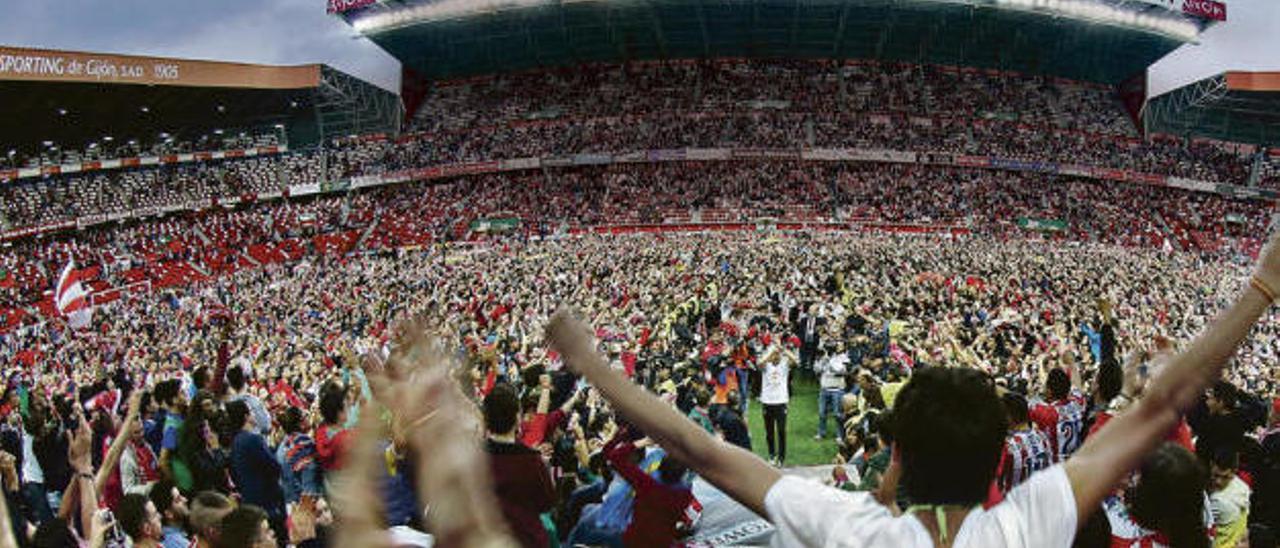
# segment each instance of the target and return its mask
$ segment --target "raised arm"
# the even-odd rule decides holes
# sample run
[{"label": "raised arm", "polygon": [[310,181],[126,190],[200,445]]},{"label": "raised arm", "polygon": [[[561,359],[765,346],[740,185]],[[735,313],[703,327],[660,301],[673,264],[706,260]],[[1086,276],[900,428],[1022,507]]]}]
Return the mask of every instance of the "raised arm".
[{"label": "raised arm", "polygon": [[716,439],[672,408],[609,368],[603,358],[593,350],[591,329],[562,309],[552,317],[547,328],[548,339],[572,370],[584,376],[612,405],[615,410],[665,449],[672,456],[758,515],[765,516],[764,502],[767,492],[780,477],[780,473],[752,453]]},{"label": "raised arm", "polygon": [[1069,459],[1065,466],[1075,496],[1081,524],[1085,522],[1083,518],[1097,509],[1103,499],[1125,475],[1140,465],[1143,459],[1179,421],[1182,413],[1194,405],[1200,395],[1219,375],[1224,365],[1247,335],[1254,323],[1271,305],[1276,287],[1280,287],[1280,252],[1274,237],[1259,262],[1254,279],[1229,309],[1224,312],[1183,352],[1174,357],[1158,376],[1147,385],[1143,397],[1126,412],[1108,422]]},{"label": "raised arm", "polygon": [[103,492],[109,479],[119,462],[123,451],[128,443],[134,429],[139,428],[138,417],[142,394],[141,390],[135,390],[128,402],[129,407],[126,417],[102,462],[101,466],[94,478],[94,484],[97,492]]}]

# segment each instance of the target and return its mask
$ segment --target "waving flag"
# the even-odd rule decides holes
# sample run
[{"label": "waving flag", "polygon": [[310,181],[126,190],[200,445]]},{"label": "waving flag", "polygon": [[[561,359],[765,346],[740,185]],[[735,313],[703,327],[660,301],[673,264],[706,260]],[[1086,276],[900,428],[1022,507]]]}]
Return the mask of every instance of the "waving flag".
[{"label": "waving flag", "polygon": [[68,325],[74,329],[82,329],[89,324],[93,312],[88,299],[89,295],[79,278],[79,273],[74,270],[74,260],[71,260],[63,269],[55,288],[54,301],[59,314],[66,318]]}]

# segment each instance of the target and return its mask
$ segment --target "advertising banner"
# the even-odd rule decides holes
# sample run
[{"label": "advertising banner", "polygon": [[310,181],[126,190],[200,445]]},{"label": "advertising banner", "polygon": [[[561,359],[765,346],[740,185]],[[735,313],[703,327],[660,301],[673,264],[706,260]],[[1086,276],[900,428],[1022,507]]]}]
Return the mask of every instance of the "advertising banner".
[{"label": "advertising banner", "polygon": [[301,89],[319,86],[321,65],[289,66],[285,67],[165,58],[6,47],[0,47],[0,80],[19,81],[135,84],[198,87],[219,87],[265,89]]},{"label": "advertising banner", "polygon": [[1217,184],[1209,182],[1195,180],[1179,177],[1171,177],[1165,178],[1165,184],[1169,186],[1189,190],[1203,192],[1215,192]]},{"label": "advertising banner", "polygon": [[690,148],[686,150],[686,158],[690,160],[707,161],[717,161],[730,159],[731,153],[729,149],[719,148]]},{"label": "advertising banner", "polygon": [[577,154],[572,157],[572,163],[575,165],[604,165],[612,163],[612,156],[608,154]]},{"label": "advertising banner", "polygon": [[473,162],[440,166],[439,171],[439,176],[444,177],[473,174],[490,173],[498,171],[499,165],[499,161],[485,161],[483,162]]},{"label": "advertising banner", "polygon": [[963,155],[954,156],[955,165],[966,167],[988,167],[990,164],[990,159],[986,157]]},{"label": "advertising banner", "polygon": [[647,151],[647,159],[650,161],[654,161],[658,162],[663,161],[681,161],[686,159],[684,149],[665,149],[663,150],[651,150]]},{"label": "advertising banner", "polygon": [[554,157],[543,158],[541,161],[542,166],[549,167],[565,167],[573,165],[573,158],[569,156],[556,156]]},{"label": "advertising banner", "polygon": [[1039,172],[1054,173],[1058,171],[1058,165],[1053,163],[1018,160],[1014,159],[990,158],[990,166],[994,168],[1021,171],[1034,171]]},{"label": "advertising banner", "polygon": [[621,154],[615,154],[613,157],[615,163],[638,163],[647,161],[647,153],[643,151],[635,151]]},{"label": "advertising banner", "polygon": [[1059,219],[1046,219],[1025,217],[1017,218],[1017,225],[1021,228],[1031,230],[1056,232],[1067,230],[1067,223]]},{"label": "advertising banner", "polygon": [[540,165],[540,159],[536,157],[529,158],[521,158],[501,160],[499,168],[504,171],[531,169],[537,169]]},{"label": "advertising banner", "polygon": [[797,149],[778,149],[756,148],[744,148],[740,149],[733,149],[731,155],[733,159],[796,159],[800,158],[800,151]]},{"label": "advertising banner", "polygon": [[328,0],[327,5],[327,13],[332,14],[341,13],[369,6],[377,2],[379,0]]},{"label": "advertising banner", "polygon": [[289,185],[289,192],[290,196],[304,196],[319,193],[321,189],[321,185],[317,183],[306,183],[308,184]]}]

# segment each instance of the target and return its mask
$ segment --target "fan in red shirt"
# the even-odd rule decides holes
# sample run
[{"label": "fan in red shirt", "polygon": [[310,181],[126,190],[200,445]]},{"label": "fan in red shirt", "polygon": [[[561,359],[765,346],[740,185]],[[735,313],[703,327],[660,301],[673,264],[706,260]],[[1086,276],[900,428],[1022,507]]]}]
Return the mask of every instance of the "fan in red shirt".
[{"label": "fan in red shirt", "polygon": [[1062,368],[1054,368],[1049,372],[1046,384],[1046,402],[1038,403],[1031,408],[1030,418],[1037,426],[1048,435],[1054,463],[1063,462],[1080,447],[1084,436],[1084,421],[1088,404],[1077,386],[1072,386],[1078,382],[1078,373],[1074,379]]},{"label": "fan in red shirt", "polygon": [[634,515],[622,537],[624,546],[671,546],[678,536],[677,528],[685,518],[685,511],[693,500],[692,490],[684,482],[686,467],[669,456],[663,459],[659,467],[659,479],[655,479],[642,471],[630,458],[636,447],[631,441],[625,441],[628,430],[623,428],[606,445],[603,450],[609,462],[617,472],[635,491]]}]

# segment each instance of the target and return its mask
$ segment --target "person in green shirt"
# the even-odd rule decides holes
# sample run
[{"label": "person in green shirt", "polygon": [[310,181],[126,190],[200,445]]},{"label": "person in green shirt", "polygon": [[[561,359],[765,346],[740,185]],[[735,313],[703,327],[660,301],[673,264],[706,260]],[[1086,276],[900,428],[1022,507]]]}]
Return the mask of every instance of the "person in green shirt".
[{"label": "person in green shirt", "polygon": [[699,386],[694,389],[695,406],[688,412],[688,417],[700,426],[710,434],[715,434],[714,426],[709,416],[708,406],[711,398],[708,390],[704,387]]}]

